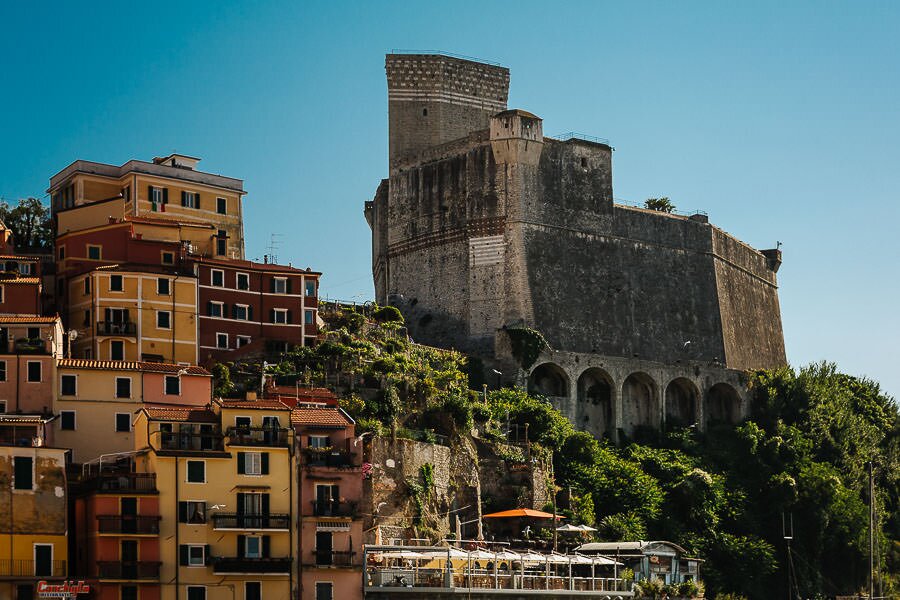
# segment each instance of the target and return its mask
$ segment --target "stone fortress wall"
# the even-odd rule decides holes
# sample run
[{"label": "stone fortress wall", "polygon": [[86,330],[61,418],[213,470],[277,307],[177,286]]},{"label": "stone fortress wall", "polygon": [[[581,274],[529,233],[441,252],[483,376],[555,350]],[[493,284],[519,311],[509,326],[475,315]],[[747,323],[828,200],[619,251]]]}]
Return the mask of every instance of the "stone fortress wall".
[{"label": "stone fortress wall", "polygon": [[[614,204],[612,188],[612,148],[608,143],[576,138],[561,140],[544,137],[541,118],[522,110],[506,110],[508,69],[445,56],[423,55],[387,55],[391,157],[389,174],[365,209],[373,234],[373,271],[377,301],[400,307],[415,341],[456,348],[480,357],[507,374],[514,370],[503,328],[526,326],[541,332],[554,350],[531,368],[530,386],[556,399],[577,425],[599,433],[679,421],[704,425],[711,420],[736,420],[747,411],[741,371],[786,364],[775,275],[781,260],[779,250],[757,251],[709,223],[706,215],[681,216]],[[604,370],[590,373],[609,384],[602,411],[581,409],[579,386],[590,388],[576,364]]]}]

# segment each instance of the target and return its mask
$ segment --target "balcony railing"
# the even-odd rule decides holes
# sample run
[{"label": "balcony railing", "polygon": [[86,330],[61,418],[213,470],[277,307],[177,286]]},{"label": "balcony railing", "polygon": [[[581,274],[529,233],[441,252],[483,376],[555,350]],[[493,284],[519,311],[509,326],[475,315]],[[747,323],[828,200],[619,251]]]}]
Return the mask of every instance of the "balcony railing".
[{"label": "balcony railing", "polygon": [[313,516],[330,517],[352,517],[356,515],[357,506],[357,502],[324,501],[312,500],[313,512]]},{"label": "balcony railing", "polygon": [[354,565],[353,558],[356,552],[352,551],[321,551],[313,550],[313,554],[315,559],[315,565],[320,566],[348,567]]},{"label": "balcony railing", "polygon": [[97,515],[98,525],[98,533],[104,534],[131,534],[135,535],[144,534],[159,534],[159,526],[160,516],[146,516],[142,515],[138,516],[118,515]]},{"label": "balcony railing", "polygon": [[340,450],[328,448],[304,448],[303,453],[306,465],[312,467],[347,468],[358,467],[359,463],[353,454],[345,450]]},{"label": "balcony railing", "polygon": [[44,354],[50,354],[48,344],[45,340],[38,338],[33,339],[21,338],[10,343],[10,340],[0,340],[0,347],[8,353],[19,354],[31,354],[35,355]]},{"label": "balcony railing", "polygon": [[156,493],[156,473],[129,473],[104,473],[83,482],[83,485],[89,490],[94,490],[100,492]]},{"label": "balcony railing", "polygon": [[161,563],[152,561],[131,561],[127,562],[115,561],[97,561],[97,571],[99,579],[143,580],[146,579],[158,579]]},{"label": "balcony railing", "polygon": [[216,513],[212,515],[214,525],[214,529],[243,529],[254,530],[277,529],[289,529],[290,525],[290,516],[286,514],[250,515],[246,514],[226,513]]},{"label": "balcony railing", "polygon": [[223,451],[223,438],[220,432],[203,433],[183,432],[160,432],[160,450],[203,451]]},{"label": "balcony railing", "polygon": [[67,573],[66,568],[66,561],[37,561],[25,559],[0,559],[0,577],[24,578],[43,577],[65,577]]},{"label": "balcony railing", "polygon": [[285,428],[257,427],[232,427],[227,429],[226,435],[229,437],[229,443],[233,445],[250,446],[279,447],[288,447],[291,442],[290,434],[292,430]]},{"label": "balcony railing", "polygon": [[286,574],[290,573],[292,558],[253,558],[231,557],[214,557],[212,561],[214,573],[219,574],[237,573],[266,574],[278,573],[279,574]]},{"label": "balcony railing", "polygon": [[99,321],[97,324],[97,335],[107,336],[116,335],[135,336],[137,328],[135,322],[125,322]]}]

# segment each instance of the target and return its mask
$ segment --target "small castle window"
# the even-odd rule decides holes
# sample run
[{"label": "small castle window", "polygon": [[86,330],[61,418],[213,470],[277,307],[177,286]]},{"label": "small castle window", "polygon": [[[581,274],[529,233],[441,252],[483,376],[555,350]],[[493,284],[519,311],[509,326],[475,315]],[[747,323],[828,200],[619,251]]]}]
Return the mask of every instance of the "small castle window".
[{"label": "small castle window", "polygon": [[587,168],[588,164],[587,163],[587,158],[583,157],[581,159],[581,167],[583,168]]},{"label": "small castle window", "polygon": [[423,108],[422,115],[422,116],[426,116],[428,115],[428,111],[427,108]]}]

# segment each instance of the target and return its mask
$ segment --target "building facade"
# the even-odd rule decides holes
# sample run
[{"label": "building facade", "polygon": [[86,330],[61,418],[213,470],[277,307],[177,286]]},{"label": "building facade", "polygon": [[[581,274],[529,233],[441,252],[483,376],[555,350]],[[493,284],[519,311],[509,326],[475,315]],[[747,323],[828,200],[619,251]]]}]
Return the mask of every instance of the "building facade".
[{"label": "building facade", "polygon": [[55,373],[56,361],[63,356],[63,338],[61,322],[58,317],[43,317],[35,315],[0,315],[0,413],[50,414],[52,410],[52,401],[55,394]]}]

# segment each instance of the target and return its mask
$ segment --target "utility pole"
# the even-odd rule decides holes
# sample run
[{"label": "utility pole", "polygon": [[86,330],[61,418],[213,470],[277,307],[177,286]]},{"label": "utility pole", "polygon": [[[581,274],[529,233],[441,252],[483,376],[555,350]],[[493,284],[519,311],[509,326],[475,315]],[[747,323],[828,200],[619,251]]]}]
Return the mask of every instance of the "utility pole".
[{"label": "utility pole", "polygon": [[793,564],[790,545],[793,538],[793,522],[792,513],[789,513],[787,519],[784,512],[782,513],[782,520],[783,538],[785,539],[787,548],[787,578],[788,592],[787,599],[791,600],[793,591]]}]

